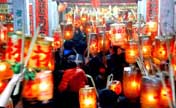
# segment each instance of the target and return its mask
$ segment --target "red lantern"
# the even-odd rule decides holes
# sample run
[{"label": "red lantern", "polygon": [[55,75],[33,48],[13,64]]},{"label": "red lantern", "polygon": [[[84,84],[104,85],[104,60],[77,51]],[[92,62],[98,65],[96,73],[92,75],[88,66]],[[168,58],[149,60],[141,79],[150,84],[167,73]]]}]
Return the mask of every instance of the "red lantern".
[{"label": "red lantern", "polygon": [[140,96],[141,84],[141,77],[140,73],[136,70],[132,69],[132,67],[126,67],[124,68],[123,79],[123,91],[125,96],[130,99],[135,99],[139,97]]},{"label": "red lantern", "polygon": [[1,25],[0,26],[0,45],[2,43],[6,43],[8,38],[7,33],[8,32],[6,27],[5,27]]},{"label": "red lantern", "polygon": [[126,47],[125,58],[128,63],[132,63],[131,64],[136,62],[137,58],[139,55],[138,45],[137,42],[133,41],[129,41]]},{"label": "red lantern", "polygon": [[73,38],[74,29],[73,28],[72,24],[68,23],[66,24],[61,24],[61,28],[63,33],[63,36],[65,40],[69,40]]},{"label": "red lantern", "polygon": [[79,92],[79,96],[80,108],[97,108],[96,103],[96,97],[97,99],[96,95],[96,91],[94,87],[90,87],[86,86],[85,87],[80,89]]},{"label": "red lantern", "polygon": [[149,21],[148,23],[147,21],[146,28],[147,35],[151,36],[151,40],[154,40],[157,34],[158,30],[158,23],[155,21]]},{"label": "red lantern", "polygon": [[168,59],[168,55],[166,43],[165,39],[161,37],[156,37],[153,47],[153,54],[152,52],[153,58],[156,58],[160,60],[160,61],[164,61]]},{"label": "red lantern", "polygon": [[160,103],[159,99],[160,93],[160,89],[161,85],[160,84],[160,80],[154,77],[155,78],[151,77],[153,78],[147,77],[143,77],[142,81],[141,92],[140,100],[141,104],[141,108],[160,108],[159,102]]},{"label": "red lantern", "polygon": [[7,42],[6,55],[6,60],[8,60],[12,62],[20,62],[21,60],[21,49],[22,45],[21,47],[22,41],[22,33],[19,31],[10,35]]},{"label": "red lantern", "polygon": [[99,50],[105,52],[107,52],[109,50],[110,46],[110,40],[108,39],[108,35],[105,34],[105,32],[102,32],[98,34],[98,42]]},{"label": "red lantern", "polygon": [[52,41],[50,41],[47,37],[43,36],[46,38],[39,37],[37,40],[32,52],[31,56],[29,60],[28,67],[31,68],[47,69],[52,70],[54,69],[54,62],[52,50]]},{"label": "red lantern", "polygon": [[125,44],[127,43],[127,38],[125,32],[125,25],[123,24],[111,24],[110,27],[110,32],[111,38],[110,39],[112,43],[112,45],[117,46],[122,46],[120,47],[125,48]]},{"label": "red lantern", "polygon": [[114,80],[109,86],[109,89],[113,91],[118,95],[122,92],[122,86],[120,81],[118,81]]},{"label": "red lantern", "polygon": [[53,35],[54,39],[53,45],[54,49],[57,49],[62,47],[63,42],[62,35],[61,31],[55,31]]},{"label": "red lantern", "polygon": [[53,95],[53,82],[52,71],[46,70],[44,71],[42,71],[37,74],[36,79],[37,81],[38,79],[38,92],[39,90],[38,94],[39,92],[38,96],[38,100],[41,101],[47,101],[51,99],[52,99]]},{"label": "red lantern", "polygon": [[90,37],[90,41],[89,50],[90,54],[94,54],[93,55],[98,53],[99,52],[98,39],[97,34],[95,33],[91,33],[89,39]]},{"label": "red lantern", "polygon": [[10,79],[13,75],[13,71],[11,69],[11,65],[9,63],[5,62],[0,62],[0,81],[6,79]]},{"label": "red lantern", "polygon": [[144,35],[140,37],[141,44],[142,54],[144,58],[150,58],[151,57],[152,49],[152,43],[149,36],[144,36]]}]

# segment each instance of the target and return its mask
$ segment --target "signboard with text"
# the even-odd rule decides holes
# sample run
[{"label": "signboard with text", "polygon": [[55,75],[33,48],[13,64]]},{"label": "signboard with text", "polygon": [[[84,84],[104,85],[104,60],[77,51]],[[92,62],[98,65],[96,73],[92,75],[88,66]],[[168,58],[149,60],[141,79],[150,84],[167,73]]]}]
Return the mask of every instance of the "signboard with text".
[{"label": "signboard with text", "polygon": [[36,7],[36,27],[39,27],[37,26],[42,25],[41,30],[40,28],[40,33],[43,34],[47,35],[47,37],[49,33],[48,18],[48,0],[36,0],[36,5],[35,3]]}]

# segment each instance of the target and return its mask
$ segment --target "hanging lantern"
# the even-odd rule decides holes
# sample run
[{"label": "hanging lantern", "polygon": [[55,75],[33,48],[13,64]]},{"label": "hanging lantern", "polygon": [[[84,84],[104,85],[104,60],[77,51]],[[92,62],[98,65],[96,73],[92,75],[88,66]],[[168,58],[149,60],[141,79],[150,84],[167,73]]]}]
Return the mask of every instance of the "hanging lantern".
[{"label": "hanging lantern", "polygon": [[162,108],[169,108],[169,101],[173,102],[172,101],[172,93],[171,86],[169,80],[169,78],[165,78],[166,86],[166,87],[165,89],[162,85],[160,92],[160,104]]},{"label": "hanging lantern", "polygon": [[127,43],[127,38],[125,32],[125,25],[123,24],[111,24],[110,27],[110,32],[111,38],[110,39],[113,46],[119,46],[123,48],[125,48],[125,44]]},{"label": "hanging lantern", "polygon": [[138,45],[137,42],[134,41],[130,41],[127,43],[125,55],[126,62],[131,63],[131,64],[136,62],[136,60],[139,55]]},{"label": "hanging lantern", "polygon": [[62,35],[61,31],[54,31],[53,35],[54,41],[52,45],[54,48],[55,49],[61,48],[63,43]]},{"label": "hanging lantern", "polygon": [[97,54],[99,52],[98,39],[97,34],[95,33],[91,33],[89,39],[90,37],[90,41],[89,50],[90,54]]},{"label": "hanging lantern", "polygon": [[61,28],[63,33],[63,36],[65,40],[69,40],[73,38],[73,34],[74,32],[73,27],[71,23],[66,23],[68,24],[61,24]]},{"label": "hanging lantern", "polygon": [[97,108],[96,97],[97,99],[96,95],[96,91],[94,87],[85,86],[85,87],[80,89],[79,92],[79,96],[80,108]]},{"label": "hanging lantern", "polygon": [[160,103],[159,99],[160,93],[160,89],[161,85],[160,84],[160,80],[155,77],[150,77],[152,78],[148,77],[143,77],[142,81],[141,92],[140,100],[141,104],[141,108],[160,108],[159,103]]},{"label": "hanging lantern", "polygon": [[[46,69],[53,70],[54,68],[54,60],[52,50],[52,43],[53,41],[49,39],[51,38],[44,36],[40,37],[39,37],[36,42],[32,52],[31,55],[30,59],[29,60],[28,67],[31,68],[45,69],[46,71]],[[44,37],[46,38],[41,38]]]},{"label": "hanging lantern", "polygon": [[16,33],[12,33],[9,37],[7,42],[6,55],[6,60],[13,62],[20,62],[21,60],[21,49],[22,45],[21,47],[22,41],[22,32],[18,31]]},{"label": "hanging lantern", "polygon": [[160,36],[159,38],[159,36],[157,37],[156,38],[154,42],[152,56],[153,54],[153,58],[159,59],[160,61],[164,61],[168,59],[168,54],[166,44],[166,42],[164,38]]},{"label": "hanging lantern", "polygon": [[0,26],[0,45],[2,43],[6,43],[8,38],[7,33],[8,33],[7,28],[1,25]]},{"label": "hanging lantern", "polygon": [[152,41],[154,40],[157,34],[158,30],[158,23],[155,21],[149,21],[148,23],[147,21],[146,27],[147,31],[146,29],[147,35],[149,35]]},{"label": "hanging lantern", "polygon": [[140,73],[136,70],[135,70],[131,67],[126,67],[124,68],[123,77],[123,91],[125,96],[130,99],[135,99],[139,97],[140,96],[141,84],[141,77]]},{"label": "hanging lantern", "polygon": [[108,39],[108,35],[105,34],[105,32],[102,32],[98,34],[98,42],[99,50],[105,52],[109,51],[110,45],[110,40]]},{"label": "hanging lantern", "polygon": [[86,23],[88,20],[88,14],[87,13],[83,13],[81,16],[81,20],[82,24]]},{"label": "hanging lantern", "polygon": [[13,76],[13,71],[11,69],[11,65],[9,63],[5,62],[0,62],[0,80],[9,79]]},{"label": "hanging lantern", "polygon": [[73,23],[73,15],[71,14],[67,14],[65,15],[66,17],[66,22],[69,23]]},{"label": "hanging lantern", "polygon": [[37,74],[36,79],[37,81],[38,79],[38,92],[39,90],[38,94],[39,92],[38,96],[38,100],[41,101],[46,101],[52,99],[53,95],[53,82],[52,71],[46,70],[44,71],[42,71]]},{"label": "hanging lantern", "polygon": [[149,36],[144,35],[140,37],[141,45],[142,52],[143,58],[150,58],[152,53],[152,43]]},{"label": "hanging lantern", "polygon": [[38,89],[38,82],[35,78],[34,80],[25,80],[24,83],[22,93],[22,98],[23,96],[24,100],[29,101],[33,100],[37,100],[38,92],[39,92]]},{"label": "hanging lantern", "polygon": [[13,23],[9,23],[4,25],[7,27],[7,31],[10,32],[14,32],[14,30]]},{"label": "hanging lantern", "polygon": [[113,81],[112,82],[109,86],[109,89],[113,91],[118,95],[122,92],[122,86],[120,81],[115,80]]},{"label": "hanging lantern", "polygon": [[91,23],[85,23],[83,29],[83,31],[86,33],[87,37],[92,30],[92,26]]}]

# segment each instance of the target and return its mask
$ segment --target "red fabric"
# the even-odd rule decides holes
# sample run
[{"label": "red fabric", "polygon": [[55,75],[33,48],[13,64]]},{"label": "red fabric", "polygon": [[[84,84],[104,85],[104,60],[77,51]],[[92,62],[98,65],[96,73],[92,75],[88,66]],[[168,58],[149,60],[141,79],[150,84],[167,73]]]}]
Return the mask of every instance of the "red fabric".
[{"label": "red fabric", "polygon": [[80,88],[84,87],[87,82],[87,78],[85,72],[81,69],[77,67],[78,68],[69,69],[65,70],[61,81],[58,87],[58,90],[61,92],[66,91],[64,90],[68,89],[73,92],[78,92]]},{"label": "red fabric", "polygon": [[100,6],[100,0],[91,0],[92,5],[93,7],[97,7]]}]

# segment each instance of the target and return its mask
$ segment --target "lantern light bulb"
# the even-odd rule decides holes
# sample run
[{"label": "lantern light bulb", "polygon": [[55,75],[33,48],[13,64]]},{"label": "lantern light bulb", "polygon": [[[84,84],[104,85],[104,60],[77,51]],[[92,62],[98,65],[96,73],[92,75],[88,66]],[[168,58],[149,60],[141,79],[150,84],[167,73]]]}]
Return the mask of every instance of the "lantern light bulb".
[{"label": "lantern light bulb", "polygon": [[0,66],[0,72],[5,71],[7,67],[6,66],[5,64],[1,63]]}]

